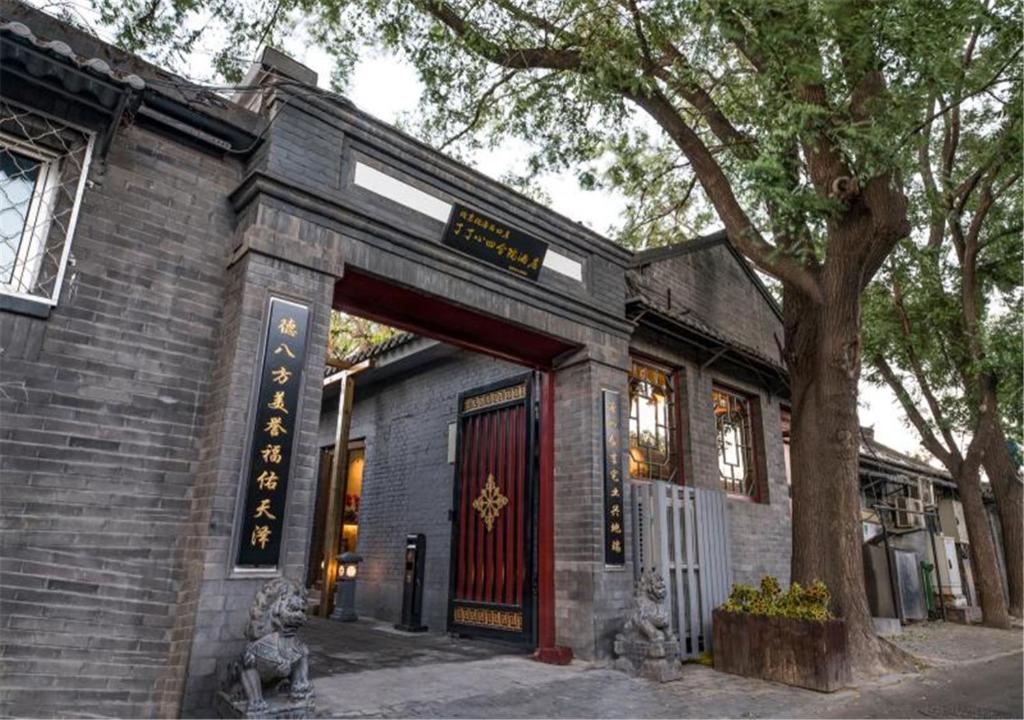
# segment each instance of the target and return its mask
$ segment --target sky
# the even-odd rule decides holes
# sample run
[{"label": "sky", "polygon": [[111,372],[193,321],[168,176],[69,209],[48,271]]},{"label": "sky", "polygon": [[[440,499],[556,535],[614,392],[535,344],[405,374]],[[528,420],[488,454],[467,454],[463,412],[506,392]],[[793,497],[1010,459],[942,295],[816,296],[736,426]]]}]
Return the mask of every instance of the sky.
[{"label": "sky", "polygon": [[[413,67],[396,56],[368,49],[362,55],[352,75],[347,96],[357,107],[386,122],[395,123],[405,114],[415,113],[419,101],[421,86]],[[537,181],[555,211],[600,233],[608,235],[611,228],[617,224],[626,204],[624,198],[609,190],[582,190],[571,173],[547,174]],[[860,396],[860,417],[862,426],[873,427],[878,441],[903,452],[927,457],[915,431],[907,425],[898,401],[891,391],[862,382]],[[523,141],[508,141],[496,148],[475,153],[468,162],[477,169],[496,178],[510,171],[521,172],[530,147]],[[317,72],[321,87],[328,87],[332,62],[328,55],[312,43],[294,42],[284,50]],[[83,0],[35,0],[35,4],[43,9],[55,5],[74,8],[77,15],[102,37],[110,39],[104,28],[96,26],[95,15]],[[210,51],[201,46],[190,59],[185,74],[194,79],[211,77]]]}]

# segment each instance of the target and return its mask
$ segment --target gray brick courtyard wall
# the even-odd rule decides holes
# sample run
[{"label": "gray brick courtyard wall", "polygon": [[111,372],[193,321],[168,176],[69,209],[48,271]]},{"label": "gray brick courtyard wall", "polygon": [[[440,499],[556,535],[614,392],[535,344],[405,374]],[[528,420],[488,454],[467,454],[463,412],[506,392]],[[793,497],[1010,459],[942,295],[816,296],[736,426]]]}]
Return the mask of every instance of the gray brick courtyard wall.
[{"label": "gray brick courtyard wall", "polygon": [[234,537],[240,493],[245,486],[245,462],[248,457],[256,378],[269,298],[272,293],[310,305],[311,313],[303,391],[298,412],[279,573],[301,583],[304,578],[317,471],[317,432],[321,395],[320,390],[333,277],[250,252],[231,268],[230,294],[224,299],[228,311],[217,359],[224,376],[223,386],[231,388],[210,401],[211,415],[204,428],[202,460],[197,474],[196,497],[192,510],[201,554],[189,562],[191,585],[187,588],[195,602],[194,615],[183,606],[180,624],[192,638],[185,692],[181,712],[184,717],[210,716],[219,674],[244,648],[248,611],[254,595],[267,578],[247,575],[232,569],[238,542]]},{"label": "gray brick courtyard wall", "polygon": [[183,579],[181,544],[189,520],[194,478],[200,464],[200,439],[224,302],[225,238],[231,235],[231,211],[225,198],[241,177],[236,164],[207,156],[140,129],[127,128],[118,134],[96,185],[86,190],[62,298],[47,320],[0,312],[0,462],[3,522],[0,575],[1,715],[88,715],[155,716],[166,679],[183,671],[184,655],[172,655],[174,614]]},{"label": "gray brick courtyard wall", "polygon": [[[571,364],[557,372],[555,399],[555,552],[556,631],[558,642],[573,648],[577,656],[586,660],[603,660],[610,657],[614,636],[620,629],[631,604],[633,587],[631,529],[628,517],[624,526],[626,566],[606,568],[604,561],[603,439],[601,393],[603,389],[618,390],[624,400],[628,396],[626,342],[607,342],[604,361],[587,360]],[[624,433],[620,439],[622,448],[628,447]]]},{"label": "gray brick courtyard wall", "polygon": [[[631,348],[681,371],[682,384],[681,402],[683,427],[682,466],[686,483],[712,489],[721,489],[711,394],[713,384],[719,383],[741,391],[755,399],[759,410],[761,442],[759,457],[763,489],[760,503],[730,496],[728,502],[733,575],[736,582],[755,583],[768,573],[788,583],[791,551],[791,517],[781,430],[781,405],[785,400],[772,391],[778,388],[763,383],[755,373],[719,362],[702,369],[706,357],[698,356],[666,336],[657,336],[643,329],[633,337]],[[641,274],[650,297],[662,308],[670,307],[675,312],[691,312],[720,334],[775,359],[779,354],[776,338],[782,339],[781,322],[727,247],[718,245],[651,264]]]},{"label": "gray brick courtyard wall", "polygon": [[640,268],[638,272],[650,298],[661,308],[675,312],[684,311],[692,314],[722,335],[781,363],[779,345],[783,340],[781,321],[770,305],[757,289],[735,255],[722,243],[699,250],[662,260]]},{"label": "gray brick courtyard wall", "polygon": [[[358,584],[357,605],[359,613],[393,623],[400,621],[403,583],[405,536],[409,533],[425,533],[427,542],[425,574],[424,623],[434,631],[445,631],[449,591],[450,539],[454,465],[448,462],[448,424],[457,420],[457,394],[491,382],[522,374],[526,368],[467,351],[457,351],[455,355],[410,370],[399,378],[363,386],[357,375],[350,439],[365,441],[365,458],[357,551],[363,558]],[[332,445],[337,412],[336,404],[322,415],[320,437],[321,445]]]}]

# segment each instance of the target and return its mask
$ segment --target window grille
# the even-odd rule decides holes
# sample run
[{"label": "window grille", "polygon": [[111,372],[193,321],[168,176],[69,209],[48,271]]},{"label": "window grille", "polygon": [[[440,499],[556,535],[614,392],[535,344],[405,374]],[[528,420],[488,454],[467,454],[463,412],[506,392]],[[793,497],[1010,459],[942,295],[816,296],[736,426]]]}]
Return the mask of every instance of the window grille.
[{"label": "window grille", "polygon": [[720,477],[724,489],[730,493],[756,498],[758,494],[757,474],[755,464],[754,441],[751,413],[751,402],[749,398],[715,387],[712,391],[712,402],[716,426],[716,432]]},{"label": "window grille", "polygon": [[635,479],[676,481],[677,469],[675,410],[675,399],[672,385],[671,372],[643,363],[633,362],[630,377],[630,415],[629,419],[630,463],[630,476]]},{"label": "window grille", "polygon": [[50,305],[57,305],[91,157],[94,135],[0,99],[0,293]]}]

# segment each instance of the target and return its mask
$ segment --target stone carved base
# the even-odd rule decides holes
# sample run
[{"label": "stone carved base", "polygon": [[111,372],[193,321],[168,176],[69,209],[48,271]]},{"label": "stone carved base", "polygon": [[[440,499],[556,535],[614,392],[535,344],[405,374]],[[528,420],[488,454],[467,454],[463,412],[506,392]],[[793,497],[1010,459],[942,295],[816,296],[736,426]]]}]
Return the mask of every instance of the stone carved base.
[{"label": "stone carved base", "polygon": [[670,617],[665,606],[668,590],[663,577],[654,571],[647,570],[636,584],[634,607],[621,632],[616,636],[613,649],[617,659],[614,665],[616,669],[662,683],[681,679],[680,643],[672,632]]},{"label": "stone carved base", "polygon": [[264,710],[249,714],[246,698],[233,698],[227,693],[222,691],[217,694],[216,707],[219,718],[229,718],[262,719],[273,720],[278,719],[301,720],[307,720],[315,717],[316,707],[313,697],[303,700],[293,700],[286,696],[267,698],[267,706]]},{"label": "stone carved base", "polygon": [[614,652],[617,658],[614,664],[615,669],[661,683],[670,682],[681,678],[681,668],[679,660],[679,642],[673,637],[663,640],[650,641],[643,639],[629,639],[623,634],[618,634],[615,639]]}]

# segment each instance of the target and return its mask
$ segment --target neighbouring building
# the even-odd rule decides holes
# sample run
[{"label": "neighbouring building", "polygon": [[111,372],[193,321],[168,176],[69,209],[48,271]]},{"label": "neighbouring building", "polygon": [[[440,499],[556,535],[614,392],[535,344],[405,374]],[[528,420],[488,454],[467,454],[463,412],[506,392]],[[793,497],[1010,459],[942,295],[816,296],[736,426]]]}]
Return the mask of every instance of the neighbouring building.
[{"label": "neighbouring building", "polygon": [[[861,496],[866,583],[873,616],[904,622],[940,618],[963,622],[980,621],[981,616],[974,584],[969,548],[970,540],[956,486],[948,472],[888,447],[875,438],[873,430],[862,427],[860,466]],[[991,491],[985,486],[983,492],[1005,593],[1007,589],[1000,525]]]},{"label": "neighbouring building", "polygon": [[[707,649],[710,610],[734,581],[755,582],[768,573],[789,581],[790,503],[786,477],[787,389],[779,308],[724,232],[641,253],[628,251],[358,110],[342,97],[317,89],[313,71],[268,48],[234,97],[206,90],[16,1],[0,0],[0,505],[5,527],[0,542],[0,715],[209,716],[220,672],[242,647],[249,603],[266,579],[281,576],[330,585],[338,571],[334,552],[352,548],[364,557],[357,596],[363,613],[398,620],[406,534],[426,535],[425,622],[434,630],[501,639],[535,651],[539,660],[606,659],[630,603],[637,572],[654,568],[671,582],[674,620],[689,656]],[[403,333],[324,374],[332,309],[395,327]]]}]

